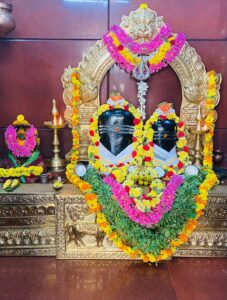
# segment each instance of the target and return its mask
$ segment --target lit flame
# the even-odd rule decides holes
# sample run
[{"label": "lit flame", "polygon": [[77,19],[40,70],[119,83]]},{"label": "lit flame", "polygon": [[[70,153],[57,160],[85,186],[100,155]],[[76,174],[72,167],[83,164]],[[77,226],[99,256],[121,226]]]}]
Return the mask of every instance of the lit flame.
[{"label": "lit flame", "polygon": [[58,125],[62,125],[63,124],[63,120],[60,114],[58,121]]}]

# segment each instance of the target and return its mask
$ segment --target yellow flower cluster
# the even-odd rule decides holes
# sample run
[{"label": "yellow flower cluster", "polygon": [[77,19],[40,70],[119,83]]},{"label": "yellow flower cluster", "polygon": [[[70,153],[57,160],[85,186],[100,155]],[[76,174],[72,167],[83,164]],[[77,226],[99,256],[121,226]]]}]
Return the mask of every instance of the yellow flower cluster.
[{"label": "yellow flower cluster", "polygon": [[167,52],[170,50],[171,46],[171,40],[174,40],[174,37],[169,37],[158,49],[157,53],[153,56],[152,57],[149,61],[150,64],[157,64],[161,62],[165,57]]},{"label": "yellow flower cluster", "polygon": [[215,100],[217,96],[217,76],[215,72],[214,71],[210,71],[209,73],[208,71],[208,88],[207,99],[205,105],[206,109],[208,112],[208,114],[205,120],[205,126],[210,130],[205,134],[204,141],[204,145],[203,152],[204,156],[203,163],[204,166],[209,168],[212,169],[213,163],[213,158],[212,160],[213,154],[213,145],[214,125],[215,114],[214,112]]},{"label": "yellow flower cluster", "polygon": [[[148,167],[138,167],[128,174],[124,183],[123,182],[124,187],[129,189],[129,196],[133,198],[138,209],[144,212],[150,211],[151,208],[155,208],[160,202],[163,190],[165,186],[164,182],[158,179],[158,175],[154,168]],[[146,185],[149,190],[146,195],[142,187]],[[142,194],[145,194],[147,199],[141,199]]]},{"label": "yellow flower cluster", "polygon": [[33,174],[34,176],[38,176],[43,172],[43,168],[39,166],[33,166],[27,167],[21,166],[21,167],[5,169],[6,168],[0,168],[0,178],[8,178],[19,177],[23,176],[28,177]]}]

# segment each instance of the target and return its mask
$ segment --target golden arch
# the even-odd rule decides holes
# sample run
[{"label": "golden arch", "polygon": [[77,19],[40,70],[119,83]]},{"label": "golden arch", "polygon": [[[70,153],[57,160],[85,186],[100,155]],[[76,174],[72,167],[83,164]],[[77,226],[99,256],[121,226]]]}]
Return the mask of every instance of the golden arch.
[{"label": "golden arch", "polygon": [[[101,84],[104,77],[108,71],[115,63],[106,48],[102,40],[99,40],[89,51],[84,57],[78,68],[81,79],[81,103],[79,107],[81,144],[80,153],[80,160],[87,160],[87,156],[89,121],[91,116],[100,103],[99,94]],[[186,123],[186,127],[196,127],[196,118],[200,102],[206,99],[207,91],[207,73],[204,65],[200,57],[193,48],[186,41],[180,53],[170,65],[177,75],[180,81],[182,90],[182,100],[180,112],[182,120]],[[135,11],[133,11],[127,16],[123,16],[120,26],[137,42],[142,42],[150,40],[159,30],[165,24],[162,17],[158,17],[156,12],[148,8],[140,8]],[[72,104],[72,88],[71,80],[72,68],[68,66],[63,75],[62,80],[64,89],[63,98],[66,105],[65,118],[71,128]],[[194,136],[188,133],[188,143],[191,150],[194,146]],[[218,74],[218,89],[220,88],[221,78],[221,74]],[[220,95],[218,91],[215,105],[219,103]]]}]

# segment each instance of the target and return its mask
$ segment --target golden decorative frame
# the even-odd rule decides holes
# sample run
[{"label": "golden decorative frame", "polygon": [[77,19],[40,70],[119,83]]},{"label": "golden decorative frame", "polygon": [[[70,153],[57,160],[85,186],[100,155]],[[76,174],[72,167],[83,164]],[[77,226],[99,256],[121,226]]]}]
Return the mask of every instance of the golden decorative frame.
[{"label": "golden decorative frame", "polygon": [[[97,238],[96,223],[94,218],[88,213],[86,204],[80,192],[75,192],[56,195],[57,232],[56,251],[57,258],[66,259],[130,259],[125,254],[117,249],[113,249],[105,240],[101,246],[94,242]],[[79,106],[79,114],[80,118],[79,122],[80,142],[80,161],[88,161],[87,149],[89,142],[89,120],[97,108],[100,104],[99,92],[102,81],[107,72],[115,63],[101,39],[88,51],[78,66],[81,82],[81,102]],[[182,247],[176,252],[175,256],[227,256],[227,235],[225,218],[226,198],[226,186],[224,187],[217,187],[211,192],[205,214],[200,220],[196,231],[191,234],[188,244]],[[207,86],[208,76],[204,64],[194,48],[192,48],[187,41],[182,48],[180,53],[170,65],[177,75],[180,81],[182,90],[182,100],[180,112],[181,118],[185,123],[187,128],[191,128],[196,127],[197,123],[196,118],[198,114],[200,103],[207,98]],[[135,11],[130,12],[129,16],[123,16],[120,26],[136,41],[141,42],[150,40],[159,30],[165,24],[162,17],[158,17],[156,12],[148,8],[144,9],[139,8]],[[64,89],[63,98],[66,105],[65,118],[71,128],[72,125],[71,121],[72,113],[72,96],[73,86],[71,82],[71,76],[73,69],[69,66],[65,71],[62,77],[62,81]],[[187,135],[188,145],[191,150],[195,147],[195,136],[188,131]],[[221,80],[221,74],[217,74],[218,86],[217,96],[215,100],[216,106],[221,98],[219,92]],[[91,241],[93,238],[93,247]],[[85,241],[89,241],[87,245]]]},{"label": "golden decorative frame", "polygon": [[[89,127],[89,119],[100,104],[99,93],[101,84],[104,77],[108,71],[115,63],[106,48],[102,40],[99,40],[89,51],[84,57],[78,68],[81,80],[81,104],[79,105],[81,145],[80,152],[80,160],[87,161],[87,149],[89,141],[88,135]],[[187,127],[195,127],[199,104],[202,100],[206,99],[207,91],[207,73],[204,65],[199,55],[197,54],[195,49],[186,42],[183,47],[180,53],[170,65],[177,75],[180,81],[182,89],[182,102],[180,112],[181,118],[185,123]],[[144,9],[139,8],[135,11],[133,11],[127,16],[123,16],[120,26],[135,40],[140,42],[150,40],[164,24],[163,17],[158,17],[156,12],[148,8]],[[69,66],[65,71],[62,77],[62,81],[64,89],[63,95],[63,99],[66,105],[65,118],[71,128],[72,106],[72,91],[73,87],[71,81],[72,68]],[[187,136],[189,148],[194,149],[195,137],[189,132]],[[218,89],[220,88],[221,78],[221,74],[218,74]],[[216,106],[220,99],[220,95],[218,91],[215,103]]]}]

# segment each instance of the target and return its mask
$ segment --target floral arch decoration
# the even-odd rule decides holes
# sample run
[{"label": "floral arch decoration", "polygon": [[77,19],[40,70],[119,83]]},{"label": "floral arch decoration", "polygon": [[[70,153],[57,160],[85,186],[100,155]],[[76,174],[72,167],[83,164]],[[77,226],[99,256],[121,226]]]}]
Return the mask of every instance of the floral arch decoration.
[{"label": "floral arch decoration", "polygon": [[[140,170],[149,181],[150,191],[143,200],[141,196],[142,190],[134,186],[138,172],[128,171],[129,176],[122,178],[122,174],[117,174],[116,169],[110,170],[104,179],[99,174],[96,167],[90,168],[82,178],[75,173],[75,168],[78,160],[88,160],[88,143],[92,144],[90,154],[100,141],[95,136],[99,134],[93,130],[89,130],[100,111],[112,109],[110,103],[100,106],[99,95],[99,88],[106,73],[117,60],[106,41],[109,35],[113,40],[118,38],[117,32],[123,30],[130,40],[130,44],[148,46],[150,40],[165,34],[169,30],[162,17],[157,17],[156,13],[143,4],[139,9],[133,12],[127,17],[123,17],[120,27],[116,27],[106,34],[102,41],[98,41],[90,50],[78,67],[66,69],[62,79],[64,87],[64,100],[66,104],[65,118],[72,128],[73,146],[71,153],[71,161],[67,168],[66,174],[68,179],[82,191],[91,213],[95,213],[97,222],[109,239],[114,241],[115,245],[133,258],[140,258],[147,262],[156,262],[168,258],[175,252],[177,247],[186,242],[190,234],[194,230],[206,204],[209,189],[218,182],[216,176],[212,170],[212,159],[214,122],[217,117],[214,108],[220,99],[219,92],[221,76],[213,71],[206,73],[204,65],[194,49],[185,41],[181,45],[179,51],[174,50],[176,55],[171,59],[161,60],[158,66],[170,64],[180,79],[182,90],[182,101],[180,115],[181,122],[177,121],[179,129],[178,138],[184,137],[185,131],[187,134],[188,147],[183,143],[181,148],[182,159],[187,158],[188,149],[196,147],[195,131],[204,128],[210,128],[205,132],[203,144],[203,168],[194,176],[183,176],[181,171],[186,161],[180,161],[176,172],[172,170],[166,170],[165,175],[159,176],[152,165],[149,169],[150,160],[152,153],[152,145],[147,143],[146,132],[141,145],[141,166]],[[158,117],[177,118],[173,113],[167,114],[154,113],[144,126],[145,129],[155,122]],[[167,51],[180,40],[179,35],[171,34],[166,37],[168,41]],[[124,109],[134,110],[129,103],[125,103]],[[141,117],[137,117],[133,120],[140,126]],[[155,54],[150,57],[148,62],[153,62]],[[119,50],[123,51],[122,45],[117,44]],[[151,156],[146,156],[147,150],[151,151]],[[116,168],[124,168],[124,165],[117,165]],[[205,118],[199,119],[202,114],[206,114]],[[184,128],[184,123],[188,128],[187,132]],[[130,70],[130,63],[126,69]],[[147,201],[148,207],[143,204]],[[201,119],[204,124],[199,124]]]}]

